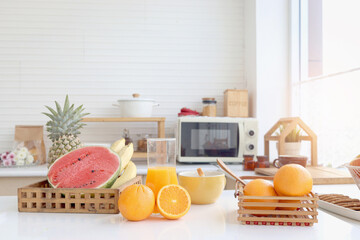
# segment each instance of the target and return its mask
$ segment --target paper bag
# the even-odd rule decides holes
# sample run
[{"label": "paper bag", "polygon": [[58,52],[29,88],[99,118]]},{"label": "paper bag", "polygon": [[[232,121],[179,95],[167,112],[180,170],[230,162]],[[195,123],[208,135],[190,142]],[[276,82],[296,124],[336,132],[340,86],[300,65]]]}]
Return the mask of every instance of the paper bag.
[{"label": "paper bag", "polygon": [[23,142],[25,147],[28,148],[31,153],[35,156],[38,163],[41,164],[45,164],[46,162],[46,152],[45,145],[43,137],[43,126],[17,126],[19,125],[15,126],[15,136],[14,138],[15,142]]}]

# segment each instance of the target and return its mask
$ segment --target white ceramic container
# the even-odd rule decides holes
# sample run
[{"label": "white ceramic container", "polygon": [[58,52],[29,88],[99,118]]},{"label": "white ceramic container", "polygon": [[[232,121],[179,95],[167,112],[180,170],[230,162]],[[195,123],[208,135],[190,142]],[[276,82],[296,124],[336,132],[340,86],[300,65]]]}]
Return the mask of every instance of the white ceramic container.
[{"label": "white ceramic container", "polygon": [[[284,145],[284,151],[282,155],[300,155],[301,147],[301,142],[285,142]],[[278,141],[276,144],[278,152],[279,153]]]},{"label": "white ceramic container", "polygon": [[121,117],[151,117],[152,115],[153,108],[154,106],[158,106],[160,105],[156,103],[154,99],[147,99],[141,98],[140,99],[139,94],[133,94],[133,98],[121,99],[117,100],[117,104],[113,104],[113,106],[115,106],[119,108]]}]

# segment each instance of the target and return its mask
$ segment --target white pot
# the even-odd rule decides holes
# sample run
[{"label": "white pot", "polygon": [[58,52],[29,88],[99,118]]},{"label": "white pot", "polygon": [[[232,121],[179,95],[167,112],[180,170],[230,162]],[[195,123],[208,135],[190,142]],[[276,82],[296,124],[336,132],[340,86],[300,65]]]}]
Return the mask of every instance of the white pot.
[{"label": "white pot", "polygon": [[119,99],[117,104],[113,104],[113,106],[115,106],[119,108],[121,117],[151,117],[153,108],[155,106],[159,106],[159,104],[155,103],[155,100],[151,99],[144,99],[139,97],[139,94],[133,94],[133,98],[123,99]]},{"label": "white pot", "polygon": [[[301,142],[285,142],[284,145],[284,151],[281,155],[300,155],[301,146]],[[276,144],[279,155],[280,155],[279,149],[278,145],[278,141]]]}]

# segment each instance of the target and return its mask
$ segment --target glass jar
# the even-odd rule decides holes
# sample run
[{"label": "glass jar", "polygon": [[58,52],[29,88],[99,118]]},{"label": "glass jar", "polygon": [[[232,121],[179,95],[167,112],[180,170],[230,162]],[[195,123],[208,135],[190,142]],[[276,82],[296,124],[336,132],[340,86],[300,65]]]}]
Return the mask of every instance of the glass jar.
[{"label": "glass jar", "polygon": [[125,128],[123,131],[123,137],[125,140],[125,145],[129,145],[128,144],[133,142],[133,141],[130,137],[130,133],[128,129]]},{"label": "glass jar", "polygon": [[269,160],[268,156],[264,156],[266,155],[262,156],[257,156],[256,168],[269,168],[270,166]]},{"label": "glass jar", "polygon": [[243,155],[244,161],[243,170],[246,171],[253,171],[255,168],[255,161],[253,160],[254,156],[255,155]]},{"label": "glass jar", "polygon": [[202,100],[203,105],[203,109],[202,116],[216,117],[216,102],[215,98],[203,98]]},{"label": "glass jar", "polygon": [[144,135],[146,136],[138,140],[138,151],[141,152],[146,152],[147,150],[147,141],[148,135]]}]

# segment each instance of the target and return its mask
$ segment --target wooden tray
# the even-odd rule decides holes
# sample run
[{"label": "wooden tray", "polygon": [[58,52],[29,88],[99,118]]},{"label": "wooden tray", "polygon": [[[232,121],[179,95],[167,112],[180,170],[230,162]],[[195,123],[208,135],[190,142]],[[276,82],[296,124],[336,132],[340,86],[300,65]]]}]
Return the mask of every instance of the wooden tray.
[{"label": "wooden tray", "polygon": [[18,189],[18,212],[37,212],[60,213],[94,213],[115,214],[119,213],[118,202],[120,192],[128,186],[135,184],[142,184],[141,177],[138,176],[133,179],[125,183],[118,189],[93,189],[71,188],[51,188],[47,180],[43,181],[24,187]]},{"label": "wooden tray", "polygon": [[[306,167],[306,168],[311,174],[313,178],[313,181],[314,185],[331,184],[352,184],[355,182],[354,181],[351,176],[347,171],[343,171],[336,169],[325,167]],[[256,167],[255,172],[256,173],[269,176],[274,176],[278,169],[276,168],[257,168]]]},{"label": "wooden tray", "polygon": [[[243,195],[243,186],[237,182],[236,184],[235,197],[238,196],[238,204],[239,208],[238,213],[238,219],[242,224],[253,225],[269,225],[292,226],[311,226],[319,221],[317,220],[318,210],[317,212],[318,205],[318,195],[311,193],[307,196],[301,197],[290,197],[280,196],[270,197],[248,196]],[[276,210],[261,210],[245,209],[250,206],[276,207]],[[260,202],[257,200],[269,200],[271,199],[299,201],[294,203],[278,202]],[[298,210],[279,210],[278,207],[296,207]],[[246,177],[242,177],[242,179],[246,179]]]}]

